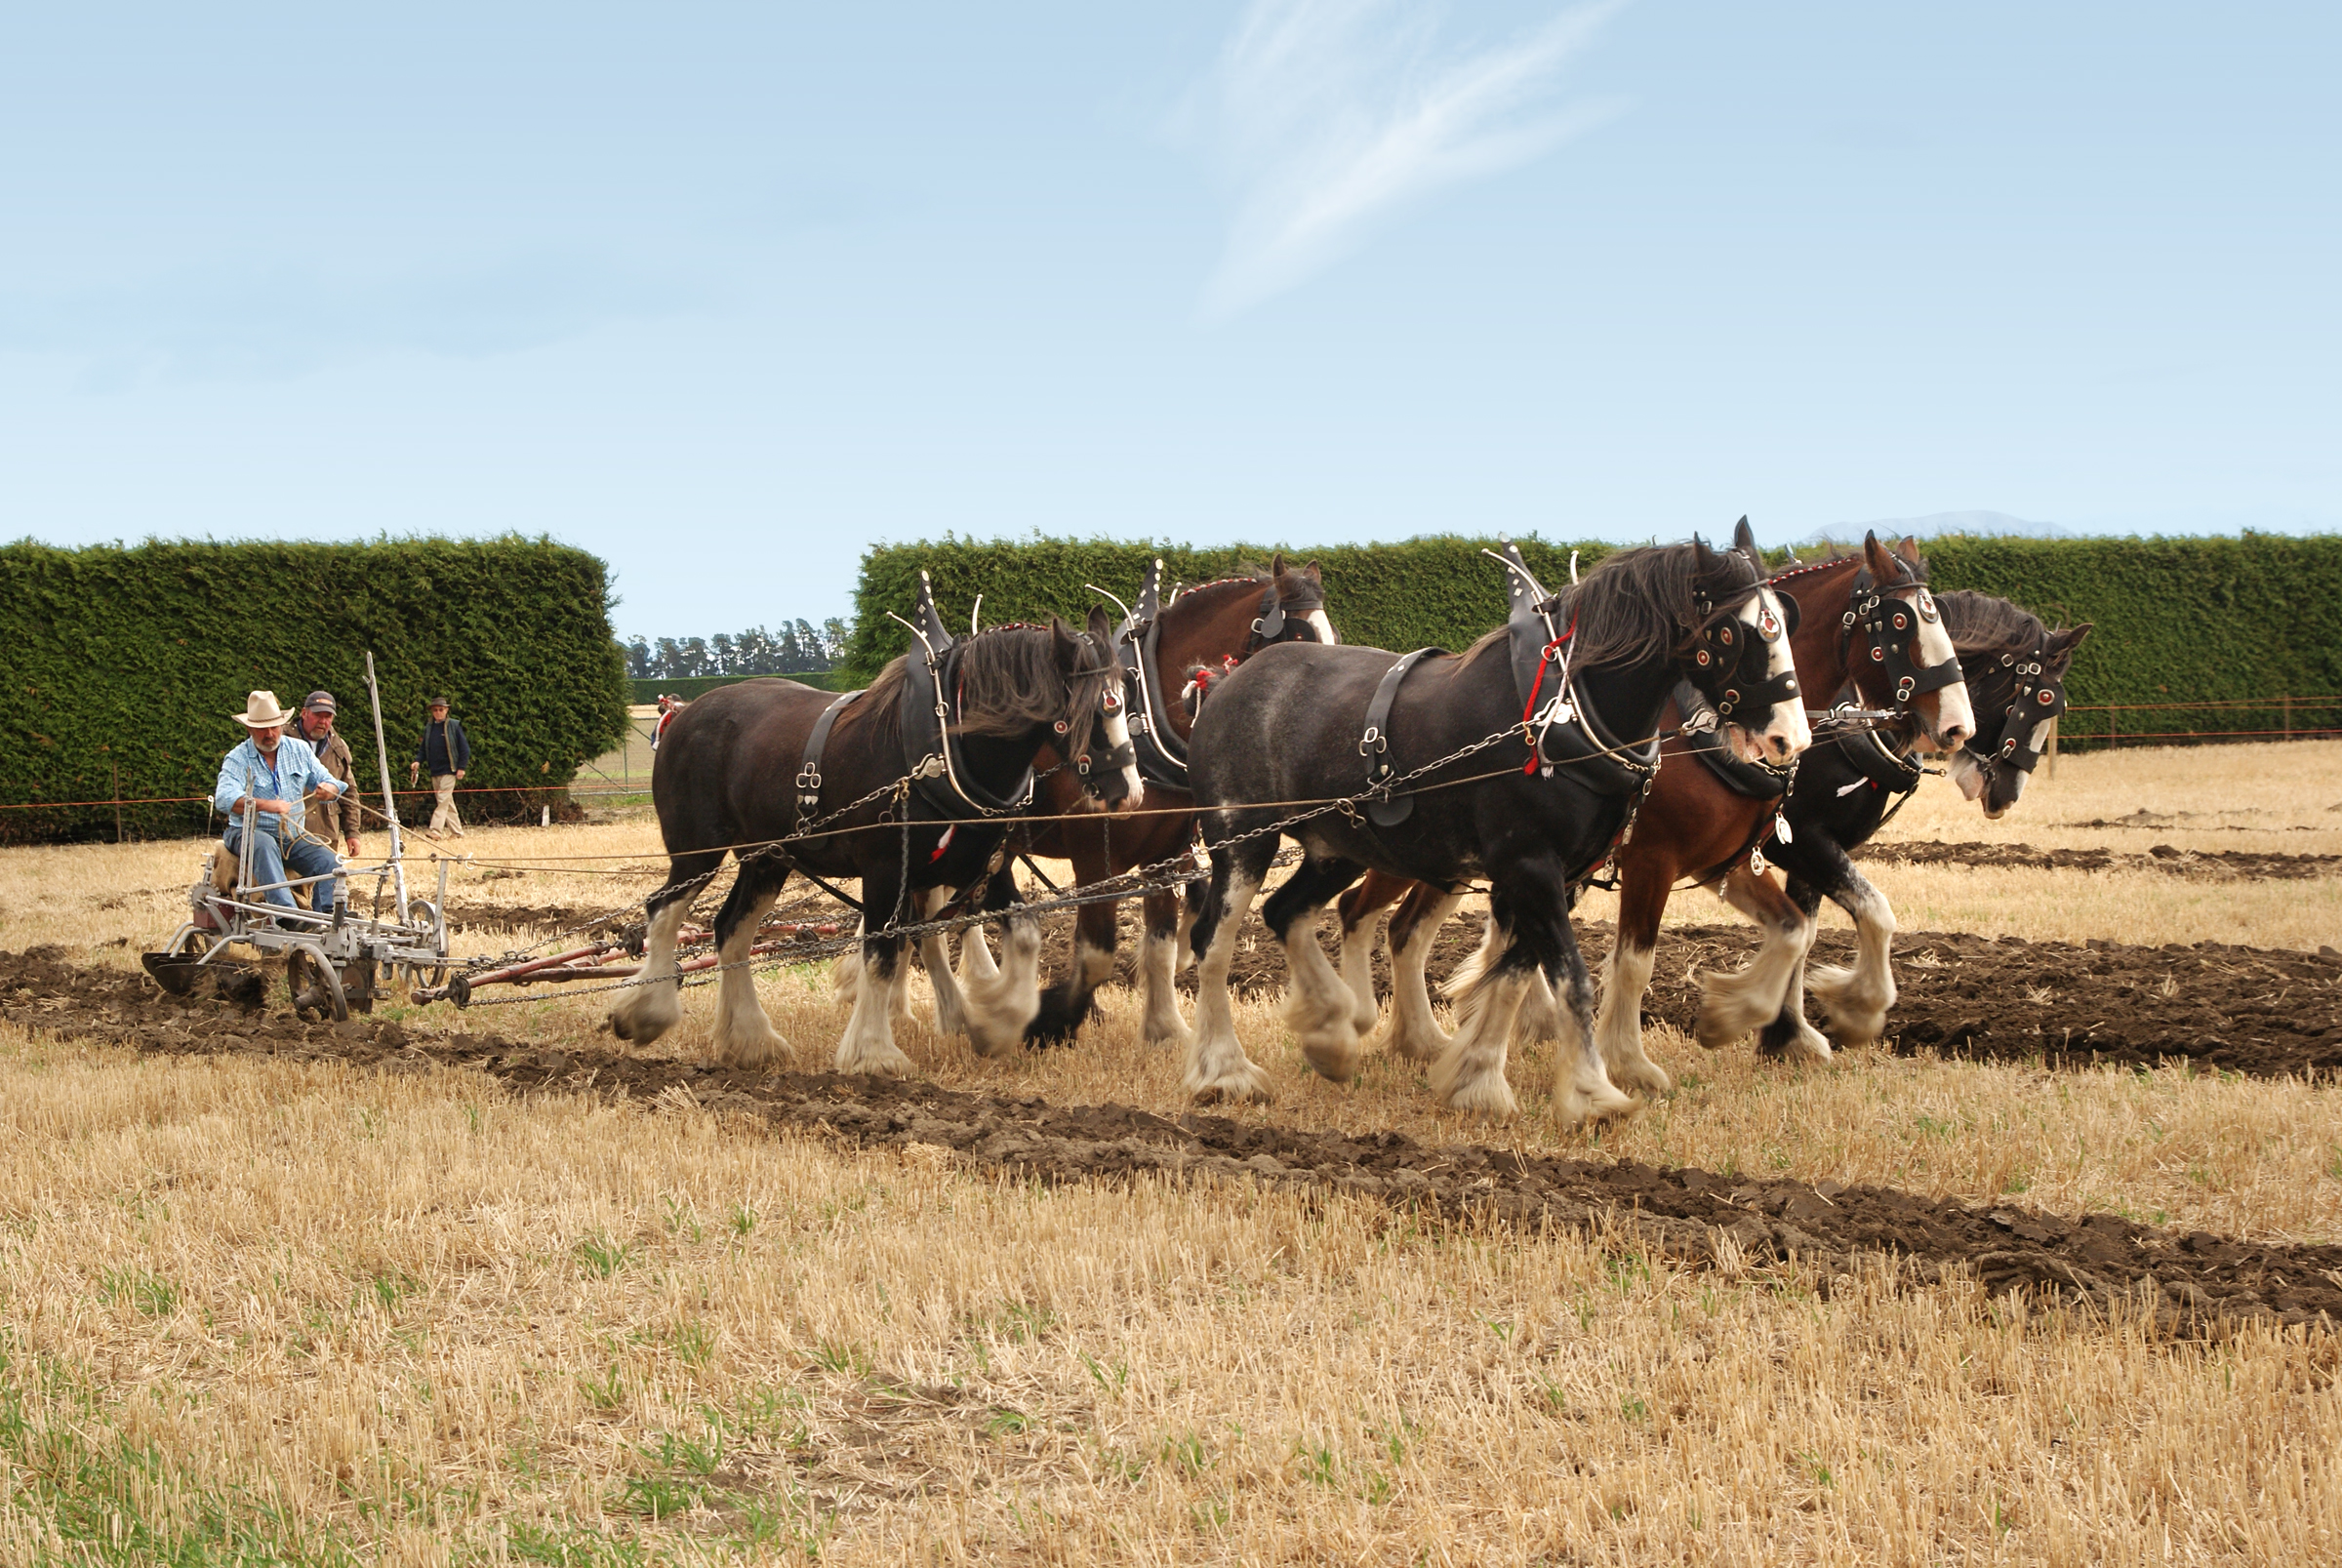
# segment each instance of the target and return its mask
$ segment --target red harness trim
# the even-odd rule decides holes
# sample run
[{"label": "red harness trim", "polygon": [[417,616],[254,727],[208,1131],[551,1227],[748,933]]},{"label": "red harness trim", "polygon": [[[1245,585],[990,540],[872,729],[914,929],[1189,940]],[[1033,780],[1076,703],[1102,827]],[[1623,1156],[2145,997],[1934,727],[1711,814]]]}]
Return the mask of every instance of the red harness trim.
[{"label": "red harness trim", "polygon": [[[1537,675],[1524,707],[1522,723],[1525,732],[1532,722],[1547,666],[1555,662],[1552,657],[1554,651],[1573,637],[1577,617],[1577,606],[1573,604],[1572,617],[1568,627],[1558,636],[1548,643],[1541,652]],[[1540,760],[1537,745],[1532,732],[1530,746],[1531,754],[1523,769],[1524,775],[1534,774]]]}]

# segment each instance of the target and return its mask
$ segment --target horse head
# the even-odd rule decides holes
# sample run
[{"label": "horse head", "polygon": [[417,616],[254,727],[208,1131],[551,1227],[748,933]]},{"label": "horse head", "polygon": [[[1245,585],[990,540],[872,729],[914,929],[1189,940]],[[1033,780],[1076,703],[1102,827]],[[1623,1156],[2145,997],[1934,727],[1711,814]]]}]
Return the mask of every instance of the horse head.
[{"label": "horse head", "polygon": [[1723,719],[1728,742],[1745,761],[1783,766],[1812,743],[1791,642],[1799,621],[1797,601],[1769,586],[1753,531],[1745,515],[1736,523],[1732,547],[1717,552],[1697,536],[1693,540],[1695,623],[1677,652],[1683,673]]},{"label": "horse head", "polygon": [[1263,612],[1254,628],[1258,647],[1288,640],[1313,640],[1324,645],[1337,645],[1340,641],[1324,610],[1324,594],[1319,565],[1313,561],[1296,568],[1289,567],[1281,550],[1273,555],[1268,578],[1268,589],[1263,595]]},{"label": "horse head", "polygon": [[2034,616],[2005,601],[1977,593],[1951,593],[1941,600],[1946,627],[1961,653],[1971,705],[1981,717],[1977,734],[1951,755],[1950,774],[1966,799],[1979,802],[1988,819],[1998,820],[2015,806],[2046,742],[2049,725],[2066,709],[2065,680],[2077,650],[2092,628],[2089,623],[2050,631]]},{"label": "horse head", "polygon": [[1112,623],[1102,605],[1091,605],[1084,631],[1076,635],[1060,620],[1052,620],[1053,650],[1069,689],[1067,716],[1055,721],[1051,743],[1079,775],[1085,791],[1113,809],[1128,810],[1139,805],[1145,790],[1128,726],[1125,672]]},{"label": "horse head", "polygon": [[1926,565],[1909,537],[1895,549],[1889,550],[1873,531],[1866,534],[1862,556],[1868,583],[1858,579],[1841,636],[1845,662],[1867,704],[1892,707],[1915,718],[1928,748],[1956,752],[1975,733],[1976,721],[1957,653],[1927,583]]}]

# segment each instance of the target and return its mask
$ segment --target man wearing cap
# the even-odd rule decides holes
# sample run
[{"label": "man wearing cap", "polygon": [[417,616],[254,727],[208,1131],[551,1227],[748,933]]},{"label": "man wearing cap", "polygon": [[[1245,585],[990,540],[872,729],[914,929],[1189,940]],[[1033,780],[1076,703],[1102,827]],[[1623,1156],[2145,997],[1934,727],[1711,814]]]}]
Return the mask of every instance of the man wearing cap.
[{"label": "man wearing cap", "polygon": [[307,743],[325,769],[342,786],[339,798],[322,803],[318,816],[318,831],[330,846],[338,837],[347,858],[359,857],[360,809],[354,783],[354,759],[346,742],[334,727],[338,708],[331,693],[319,689],[306,697],[294,733]]},{"label": "man wearing cap", "polygon": [[470,759],[468,742],[460,720],[451,717],[448,698],[439,695],[428,702],[429,718],[415,757],[410,764],[410,784],[415,784],[419,768],[428,767],[433,780],[435,806],[426,835],[436,839],[443,831],[452,831],[456,837],[466,836],[454,800],[455,785],[464,777]]},{"label": "man wearing cap", "polygon": [[[306,831],[303,799],[312,790],[329,803],[340,795],[343,787],[328,774],[307,742],[283,733],[294,717],[280,708],[272,691],[251,691],[246,711],[232,717],[246,728],[248,738],[225,755],[215,788],[214,806],[229,819],[222,841],[228,854],[242,857],[243,814],[248,801],[257,808],[252,859],[256,886],[284,882],[288,876],[330,877],[340,864],[329,843]],[[262,895],[266,902],[290,910],[299,907],[290,889],[275,887]],[[316,900],[330,906],[331,882],[316,883]]]}]

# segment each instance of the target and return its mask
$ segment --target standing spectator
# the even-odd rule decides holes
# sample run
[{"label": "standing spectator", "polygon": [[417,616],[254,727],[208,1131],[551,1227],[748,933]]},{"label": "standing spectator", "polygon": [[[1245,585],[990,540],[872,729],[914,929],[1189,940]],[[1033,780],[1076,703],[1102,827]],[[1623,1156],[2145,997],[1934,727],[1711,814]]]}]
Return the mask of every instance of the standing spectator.
[{"label": "standing spectator", "polygon": [[410,784],[415,784],[419,768],[428,767],[433,780],[435,806],[425,836],[437,841],[445,830],[458,837],[466,836],[454,798],[455,786],[465,776],[470,758],[468,742],[460,720],[451,717],[448,698],[441,696],[430,699],[428,722],[415,758],[410,762]]},{"label": "standing spectator", "polygon": [[317,818],[317,833],[330,843],[339,836],[349,859],[359,857],[360,809],[354,785],[354,761],[347,743],[335,729],[337,705],[331,693],[320,690],[307,695],[294,732],[307,743],[325,769],[342,786],[340,795],[322,805]]}]

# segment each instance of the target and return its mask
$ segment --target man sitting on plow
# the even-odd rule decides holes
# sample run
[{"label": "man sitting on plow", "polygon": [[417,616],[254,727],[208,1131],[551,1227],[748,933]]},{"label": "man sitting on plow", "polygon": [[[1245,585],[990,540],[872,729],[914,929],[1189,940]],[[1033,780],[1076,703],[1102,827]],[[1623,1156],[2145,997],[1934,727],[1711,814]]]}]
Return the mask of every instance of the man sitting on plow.
[{"label": "man sitting on plow", "polygon": [[[283,734],[292,716],[281,710],[272,690],[251,691],[245,713],[232,716],[246,727],[249,738],[225,755],[215,788],[214,806],[229,819],[222,842],[229,857],[242,857],[243,811],[248,799],[258,808],[252,864],[254,886],[284,882],[288,876],[330,877],[341,865],[330,845],[305,829],[304,795],[312,791],[329,801],[342,791],[307,742]],[[290,889],[275,886],[262,897],[287,910],[299,907]],[[313,907],[331,907],[331,881],[314,883]]]}]

